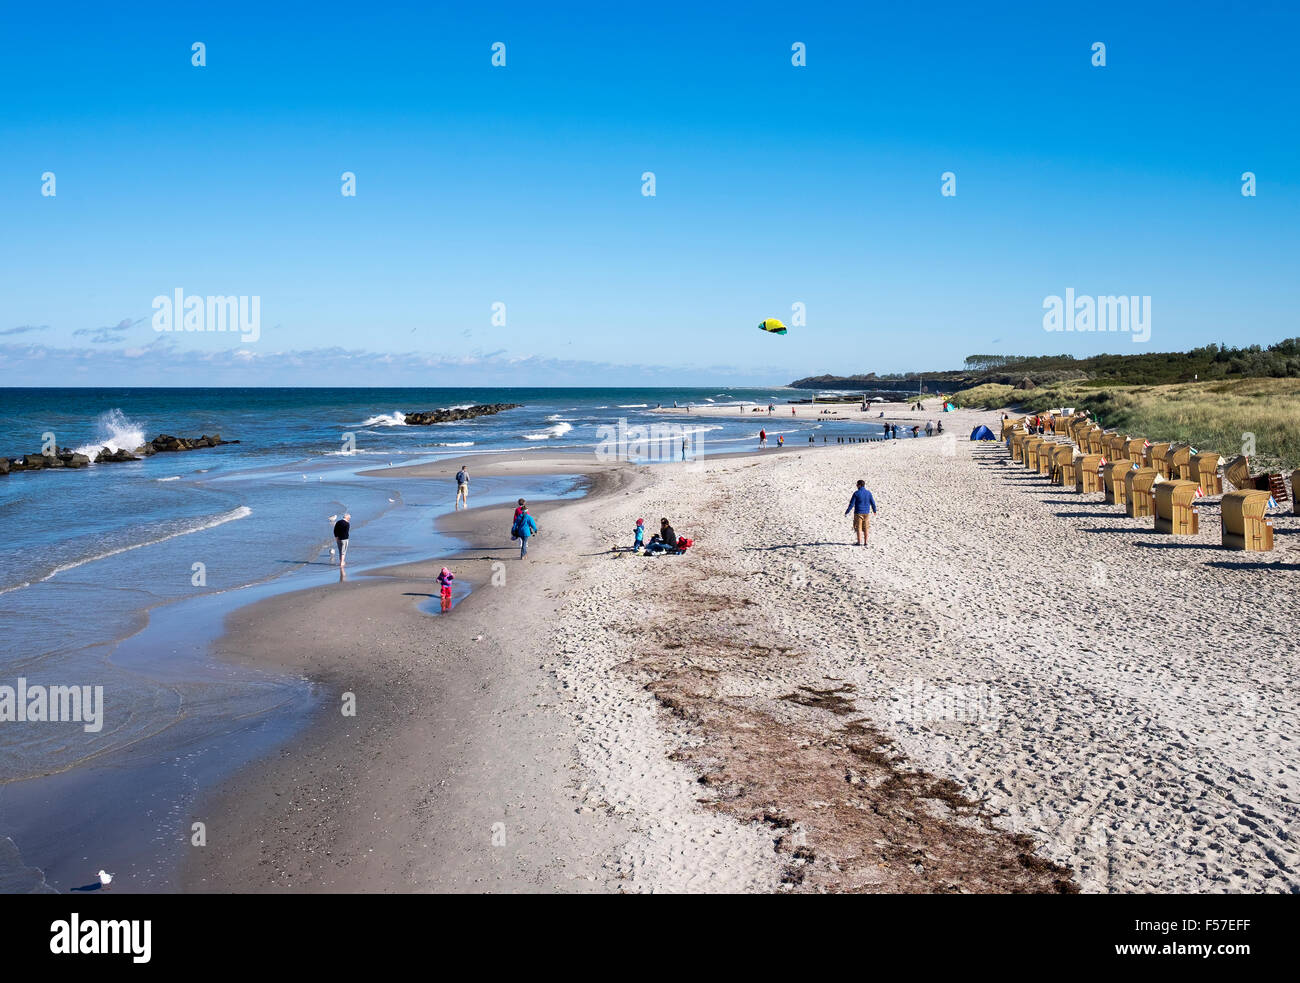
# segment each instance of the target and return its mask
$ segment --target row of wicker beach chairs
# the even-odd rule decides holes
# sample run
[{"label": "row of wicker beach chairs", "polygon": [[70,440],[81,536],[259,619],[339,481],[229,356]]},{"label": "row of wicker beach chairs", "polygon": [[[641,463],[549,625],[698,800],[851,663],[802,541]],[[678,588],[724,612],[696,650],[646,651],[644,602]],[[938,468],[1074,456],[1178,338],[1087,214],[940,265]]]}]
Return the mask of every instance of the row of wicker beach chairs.
[{"label": "row of wicker beach chairs", "polygon": [[[1247,458],[1241,455],[1226,463],[1217,452],[1195,452],[1189,444],[1152,443],[1142,438],[1106,431],[1084,414],[1043,417],[1036,428],[1028,418],[1004,420],[1001,434],[1013,461],[1047,477],[1050,483],[1080,493],[1101,493],[1106,503],[1123,507],[1129,517],[1153,519],[1155,532],[1188,536],[1199,532],[1199,498],[1221,495],[1222,546],[1236,550],[1267,551],[1273,549],[1273,521],[1267,509],[1291,498],[1295,514],[1300,516],[1300,469],[1291,474],[1291,497],[1281,473],[1251,475]],[[1225,479],[1235,490],[1224,492]]]}]

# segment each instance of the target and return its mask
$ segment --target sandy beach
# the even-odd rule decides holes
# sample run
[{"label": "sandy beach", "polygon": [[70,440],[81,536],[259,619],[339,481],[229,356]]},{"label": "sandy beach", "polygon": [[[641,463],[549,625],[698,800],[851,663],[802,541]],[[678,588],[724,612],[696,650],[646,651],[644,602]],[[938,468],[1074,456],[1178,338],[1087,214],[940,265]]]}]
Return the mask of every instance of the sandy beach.
[{"label": "sandy beach", "polygon": [[[1219,549],[1216,505],[1205,503],[1198,537],[1163,537],[1094,496],[1068,493],[1010,463],[1001,443],[969,443],[964,433],[998,414],[956,411],[943,438],[824,447],[636,468],[551,459],[536,466],[591,474],[590,496],[534,508],[542,533],[523,562],[508,539],[509,508],[461,511],[446,526],[470,544],[450,565],[475,591],[444,617],[420,612],[441,561],[390,569],[377,576],[267,600],[231,618],[221,654],[303,673],[335,693],[356,693],[356,717],[327,711],[302,741],[245,774],[208,804],[214,836],[189,867],[185,887],[202,890],[384,891],[1296,891],[1300,857],[1286,830],[1294,822],[1296,641],[1288,619],[1300,557],[1300,519],[1279,517],[1277,551],[1253,556]],[[698,543],[686,556],[640,557],[624,552],[635,518],[663,516]],[[844,508],[856,478],[864,477],[881,503],[868,548],[853,547]],[[445,482],[448,464],[426,473]]]}]

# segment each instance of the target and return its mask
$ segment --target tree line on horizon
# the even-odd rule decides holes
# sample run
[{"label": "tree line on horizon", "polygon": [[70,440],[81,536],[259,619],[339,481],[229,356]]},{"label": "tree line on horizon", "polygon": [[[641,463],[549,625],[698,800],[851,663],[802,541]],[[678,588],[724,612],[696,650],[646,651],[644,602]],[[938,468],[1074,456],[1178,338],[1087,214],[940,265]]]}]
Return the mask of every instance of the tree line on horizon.
[{"label": "tree line on horizon", "polygon": [[1081,357],[1066,354],[1033,356],[977,354],[966,357],[961,370],[834,376],[829,374],[792,381],[791,388],[832,388],[879,387],[883,383],[923,381],[968,386],[986,383],[1016,384],[1027,378],[1037,385],[1065,381],[1084,380],[1126,385],[1158,385],[1201,380],[1256,377],[1300,378],[1300,337],[1292,337],[1265,347],[1258,345],[1235,347],[1213,343],[1183,352],[1163,352],[1128,354],[1103,354]]}]

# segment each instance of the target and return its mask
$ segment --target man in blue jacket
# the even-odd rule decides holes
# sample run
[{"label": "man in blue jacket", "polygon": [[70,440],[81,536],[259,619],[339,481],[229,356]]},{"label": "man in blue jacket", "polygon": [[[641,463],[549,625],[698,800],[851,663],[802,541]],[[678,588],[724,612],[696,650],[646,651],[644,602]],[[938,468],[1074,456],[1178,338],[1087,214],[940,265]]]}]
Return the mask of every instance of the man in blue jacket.
[{"label": "man in blue jacket", "polygon": [[521,511],[515,522],[512,533],[521,540],[520,555],[521,560],[527,554],[529,538],[538,532],[537,526],[526,506],[521,506]]},{"label": "man in blue jacket", "polygon": [[859,480],[845,513],[846,517],[852,511],[855,535],[857,541],[855,545],[866,546],[868,538],[870,515],[877,511],[876,504],[871,492],[865,488],[865,480]]}]

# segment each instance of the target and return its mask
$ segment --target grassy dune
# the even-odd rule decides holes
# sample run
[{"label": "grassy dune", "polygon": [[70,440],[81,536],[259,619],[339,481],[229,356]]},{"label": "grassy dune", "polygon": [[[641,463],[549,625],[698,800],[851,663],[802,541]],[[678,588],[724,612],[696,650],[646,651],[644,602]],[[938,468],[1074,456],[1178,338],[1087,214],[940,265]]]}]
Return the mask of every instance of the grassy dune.
[{"label": "grassy dune", "polygon": [[1226,457],[1241,453],[1249,434],[1253,434],[1258,466],[1293,468],[1300,466],[1300,378],[1248,378],[1152,386],[1122,386],[1101,382],[1080,381],[1053,384],[1022,392],[1006,385],[984,384],[955,394],[952,398],[958,406],[1036,413],[1065,406],[1088,411],[1104,426],[1151,439],[1187,442],[1202,450],[1215,450]]}]

